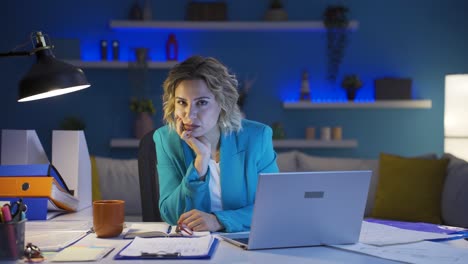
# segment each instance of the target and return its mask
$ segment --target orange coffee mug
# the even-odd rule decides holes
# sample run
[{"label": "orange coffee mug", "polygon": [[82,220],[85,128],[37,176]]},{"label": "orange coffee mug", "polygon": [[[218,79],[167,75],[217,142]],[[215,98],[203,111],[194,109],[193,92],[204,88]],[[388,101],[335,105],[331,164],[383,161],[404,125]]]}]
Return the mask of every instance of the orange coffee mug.
[{"label": "orange coffee mug", "polygon": [[93,227],[97,237],[102,238],[106,238],[115,237],[120,235],[123,229],[124,223],[124,212],[125,202],[122,200],[98,200],[93,202]]}]

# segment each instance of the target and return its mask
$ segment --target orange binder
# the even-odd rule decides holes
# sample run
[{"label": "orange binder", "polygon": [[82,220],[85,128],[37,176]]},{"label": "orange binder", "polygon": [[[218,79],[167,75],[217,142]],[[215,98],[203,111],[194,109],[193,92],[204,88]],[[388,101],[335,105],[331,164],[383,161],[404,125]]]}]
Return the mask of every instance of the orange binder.
[{"label": "orange binder", "polygon": [[0,177],[0,197],[43,197],[48,198],[53,201],[55,205],[62,209],[69,211],[76,211],[78,203],[78,199],[73,196],[63,189],[55,179],[56,178],[50,176],[44,177],[17,177]]},{"label": "orange binder", "polygon": [[48,197],[51,192],[54,179],[53,177],[0,177],[0,196],[17,197]]},{"label": "orange binder", "polygon": [[21,198],[28,207],[27,212],[27,220],[45,220],[49,218],[49,212],[72,212],[77,210],[79,201],[76,197],[73,196],[73,191],[70,190],[57,170],[52,164],[25,164],[21,165],[0,165],[0,200],[13,202]]}]

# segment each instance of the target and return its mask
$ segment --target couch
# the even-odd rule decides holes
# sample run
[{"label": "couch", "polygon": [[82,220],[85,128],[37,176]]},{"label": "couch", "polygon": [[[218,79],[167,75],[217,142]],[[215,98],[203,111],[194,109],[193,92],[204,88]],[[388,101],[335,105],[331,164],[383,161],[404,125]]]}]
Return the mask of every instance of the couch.
[{"label": "couch", "polygon": [[[134,159],[125,160],[100,157],[92,157],[93,163],[93,176],[94,180],[93,189],[93,199],[121,199],[126,201],[126,215],[141,215],[141,209],[140,192],[138,176],[138,161]],[[365,216],[371,216],[374,205],[379,178],[379,159],[367,159],[312,156],[299,151],[278,152],[277,162],[281,172],[304,171],[360,170],[369,170],[373,171],[370,185],[365,212]],[[441,196],[441,215],[443,223],[448,225],[468,227],[468,163],[450,154],[445,154],[441,157],[449,160],[446,172],[445,179]],[[425,159],[433,159],[437,158],[435,154],[418,156]]]}]

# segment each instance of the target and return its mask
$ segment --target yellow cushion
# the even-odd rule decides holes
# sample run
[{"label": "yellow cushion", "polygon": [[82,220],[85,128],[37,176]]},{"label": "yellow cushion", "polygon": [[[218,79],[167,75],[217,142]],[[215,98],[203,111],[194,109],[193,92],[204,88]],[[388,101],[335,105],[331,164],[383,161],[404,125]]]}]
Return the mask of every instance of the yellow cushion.
[{"label": "yellow cushion", "polygon": [[99,176],[96,164],[96,161],[94,156],[90,156],[91,160],[92,178],[92,199],[93,201],[102,199],[102,196],[100,190],[99,180]]},{"label": "yellow cushion", "polygon": [[379,218],[406,221],[418,222],[441,223],[441,196],[448,163],[448,159],[436,159],[406,158],[382,153],[380,156],[379,167],[379,181],[377,187],[375,202],[371,217]]}]

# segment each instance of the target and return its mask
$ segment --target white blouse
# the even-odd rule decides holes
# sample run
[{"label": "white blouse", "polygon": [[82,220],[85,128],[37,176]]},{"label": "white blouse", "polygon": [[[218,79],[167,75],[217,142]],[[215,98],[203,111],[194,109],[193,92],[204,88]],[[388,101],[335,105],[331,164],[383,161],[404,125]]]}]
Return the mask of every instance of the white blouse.
[{"label": "white blouse", "polygon": [[210,159],[209,166],[210,172],[210,176],[211,176],[209,184],[211,203],[211,211],[213,212],[222,210],[221,192],[220,177],[220,168],[219,163],[212,159]]}]

